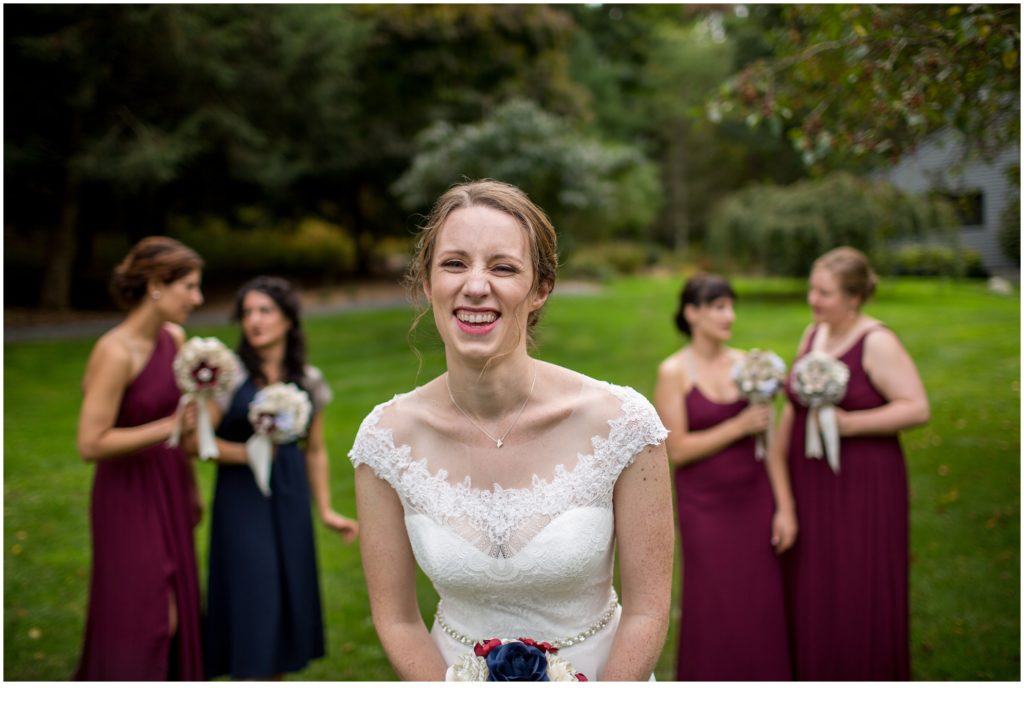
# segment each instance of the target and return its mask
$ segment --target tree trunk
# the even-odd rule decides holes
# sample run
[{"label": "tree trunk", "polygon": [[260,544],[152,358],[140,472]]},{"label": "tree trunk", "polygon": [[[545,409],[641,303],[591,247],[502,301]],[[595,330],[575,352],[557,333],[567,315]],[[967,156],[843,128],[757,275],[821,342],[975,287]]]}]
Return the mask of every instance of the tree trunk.
[{"label": "tree trunk", "polygon": [[676,252],[686,253],[689,247],[689,231],[690,227],[689,206],[689,191],[687,179],[686,144],[686,124],[679,121],[669,135],[667,173],[667,220],[674,239]]},{"label": "tree trunk", "polygon": [[76,177],[69,173],[66,177],[58,226],[51,232],[47,246],[40,297],[40,307],[50,310],[64,310],[70,308],[70,292],[76,252],[76,232],[79,210],[79,189]]}]

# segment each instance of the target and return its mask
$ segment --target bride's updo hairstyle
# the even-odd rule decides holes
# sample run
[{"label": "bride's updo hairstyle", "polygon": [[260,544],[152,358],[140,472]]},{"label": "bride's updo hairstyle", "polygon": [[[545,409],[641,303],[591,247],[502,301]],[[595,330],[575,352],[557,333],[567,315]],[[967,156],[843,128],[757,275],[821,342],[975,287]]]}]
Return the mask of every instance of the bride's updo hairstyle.
[{"label": "bride's updo hairstyle", "polygon": [[[553,289],[558,265],[557,238],[554,228],[544,211],[529,199],[523,191],[513,185],[490,179],[483,179],[455,185],[445,192],[434,205],[419,233],[413,258],[406,276],[406,283],[410,293],[421,310],[410,328],[410,336],[423,316],[429,311],[424,292],[424,283],[429,281],[432,262],[438,236],[449,216],[456,210],[476,206],[485,206],[506,213],[519,221],[527,236],[534,274],[531,290],[535,292],[544,281]],[[529,313],[527,328],[528,342],[533,343],[533,329],[539,320],[542,308]]]},{"label": "bride's updo hairstyle", "polygon": [[866,255],[857,249],[847,246],[842,246],[834,249],[824,254],[815,261],[812,269],[823,268],[834,275],[841,289],[847,296],[859,298],[858,308],[868,301],[876,289],[878,279]]},{"label": "bride's updo hairstyle", "polygon": [[114,301],[123,309],[133,309],[145,298],[148,283],[153,279],[166,284],[170,284],[203,267],[204,261],[194,250],[174,239],[155,236],[144,238],[138,242],[115,268],[110,281],[109,291]]},{"label": "bride's updo hairstyle", "polygon": [[685,316],[685,307],[689,305],[701,307],[723,297],[736,301],[736,294],[730,284],[726,279],[716,275],[705,273],[699,273],[688,280],[681,291],[678,309],[674,320],[678,329],[688,337],[692,337],[692,330],[688,321]]}]

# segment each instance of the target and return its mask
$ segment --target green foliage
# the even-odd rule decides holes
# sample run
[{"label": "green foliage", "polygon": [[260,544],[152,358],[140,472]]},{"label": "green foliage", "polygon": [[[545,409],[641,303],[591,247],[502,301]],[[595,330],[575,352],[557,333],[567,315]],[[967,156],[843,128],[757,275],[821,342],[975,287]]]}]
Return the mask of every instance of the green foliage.
[{"label": "green foliage", "polygon": [[[902,434],[910,481],[912,675],[915,680],[1016,680],[1020,674],[1020,299],[987,295],[983,283],[939,280],[884,279],[868,310],[897,332],[920,370],[933,408],[930,425]],[[90,566],[88,515],[92,468],[76,457],[73,439],[80,397],[77,391],[92,340],[16,343],[4,344],[4,678],[8,681],[69,679],[80,649]],[[340,513],[354,514],[353,472],[346,458],[361,420],[374,405],[443,372],[443,354],[435,340],[423,339],[424,365],[421,374],[404,338],[413,312],[400,309],[308,318],[306,326],[311,361],[323,370],[336,396],[325,413],[325,438],[330,455],[332,504]],[[671,321],[678,298],[680,279],[618,279],[597,295],[553,295],[540,328],[539,357],[652,396],[657,364],[682,342]],[[327,639],[327,656],[290,678],[302,680],[395,680],[373,628],[358,549],[315,524]],[[801,332],[809,320],[802,280],[733,279],[739,298],[734,346],[772,348],[791,364]],[[673,679],[678,626],[676,617],[656,670],[658,679]],[[209,510],[195,536],[203,591],[209,534]],[[428,624],[438,598],[421,573],[418,578],[418,600]],[[189,327],[190,334],[216,336],[232,346],[238,338],[236,327]],[[208,505],[215,472],[209,463],[198,463],[200,486]]]},{"label": "green foliage", "polygon": [[637,237],[653,220],[659,194],[656,171],[641,153],[627,146],[605,144],[575,133],[563,119],[545,112],[529,101],[513,100],[498,108],[482,122],[459,126],[439,121],[419,136],[419,152],[393,189],[405,207],[425,211],[444,190],[460,180],[488,177],[518,185],[548,213],[569,251],[578,243],[620,237]]},{"label": "green foliage", "polygon": [[1020,207],[1020,194],[1007,206],[1001,214],[998,234],[1001,252],[1012,261],[1020,263],[1021,259],[1020,247],[1021,214]]},{"label": "green foliage", "polygon": [[771,274],[806,275],[816,257],[839,245],[850,245],[873,257],[879,254],[890,242],[950,235],[957,220],[947,203],[904,193],[888,183],[863,180],[847,173],[834,173],[819,180],[807,181],[784,187],[767,185],[749,187],[725,199],[713,213],[709,229],[708,250],[721,261],[727,257],[741,268],[760,270]]},{"label": "green foliage", "polygon": [[568,278],[607,281],[614,277],[624,275],[634,275],[657,259],[657,252],[647,245],[626,241],[612,241],[585,246],[574,252],[560,268],[560,275]]},{"label": "green foliage", "polygon": [[207,278],[217,280],[222,286],[229,280],[240,282],[259,274],[271,274],[303,279],[306,284],[337,281],[355,268],[355,246],[352,236],[341,227],[321,219],[305,218],[296,223],[275,226],[257,225],[240,229],[229,226],[223,218],[209,217],[197,221],[175,220],[171,225],[175,237],[200,252],[206,263],[204,274]]},{"label": "green foliage", "polygon": [[910,244],[876,252],[873,262],[880,273],[892,275],[933,276],[962,276],[978,278],[986,277],[987,273],[979,253],[973,249],[958,249],[952,245],[934,244]]},{"label": "green foliage", "polygon": [[710,106],[715,118],[741,120],[752,126],[765,122],[786,133],[809,165],[850,166],[852,161],[870,162],[881,157],[894,159],[914,148],[923,138],[942,127],[953,127],[967,138],[968,149],[988,154],[1019,141],[1020,103],[1020,8],[1010,5],[867,4],[863,5],[790,5],[781,12],[781,23],[768,35],[774,55],[748,64],[728,82]]}]

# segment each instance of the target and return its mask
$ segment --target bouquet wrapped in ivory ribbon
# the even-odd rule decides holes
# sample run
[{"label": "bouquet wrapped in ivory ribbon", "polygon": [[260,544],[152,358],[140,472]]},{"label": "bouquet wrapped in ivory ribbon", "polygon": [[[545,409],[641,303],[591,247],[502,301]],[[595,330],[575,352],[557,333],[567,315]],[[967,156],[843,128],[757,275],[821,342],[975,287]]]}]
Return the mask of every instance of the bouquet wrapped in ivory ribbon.
[{"label": "bouquet wrapped in ivory ribbon", "polygon": [[[750,350],[732,369],[732,379],[739,389],[742,397],[752,404],[771,404],[774,397],[781,389],[785,376],[786,367],[784,361],[774,352],[754,348]],[[756,435],[755,452],[756,459],[763,460],[771,444],[772,428],[774,421],[774,413],[772,413],[767,432]]]},{"label": "bouquet wrapped in ivory ribbon", "polygon": [[[215,458],[219,455],[205,399],[229,391],[239,373],[239,366],[236,357],[219,339],[212,337],[207,338],[193,337],[185,343],[175,356],[172,367],[176,383],[182,392],[179,409],[194,401],[197,405],[197,429],[200,458],[205,459]],[[168,444],[175,447],[179,444],[181,435],[180,419],[173,428]]]},{"label": "bouquet wrapped in ivory ribbon", "polygon": [[795,363],[793,369],[792,389],[801,403],[809,409],[806,428],[805,455],[812,458],[825,457],[832,471],[837,474],[840,470],[838,429],[834,408],[845,396],[850,371],[843,362],[821,351],[812,350]]},{"label": "bouquet wrapped in ivory ribbon", "polygon": [[269,385],[257,392],[249,406],[248,418],[255,432],[246,443],[247,457],[258,487],[265,496],[270,496],[270,475],[274,444],[283,444],[296,440],[306,434],[313,407],[306,392],[293,383],[279,383]]}]

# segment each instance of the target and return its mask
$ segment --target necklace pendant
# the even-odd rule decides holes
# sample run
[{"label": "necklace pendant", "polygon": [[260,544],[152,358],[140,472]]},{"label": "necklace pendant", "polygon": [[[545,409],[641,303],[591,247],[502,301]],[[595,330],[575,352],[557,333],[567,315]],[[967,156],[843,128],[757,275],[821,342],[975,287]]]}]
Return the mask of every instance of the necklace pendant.
[{"label": "necklace pendant", "polygon": [[503,445],[503,441],[499,439],[499,440],[496,441],[496,447],[500,449]]}]

